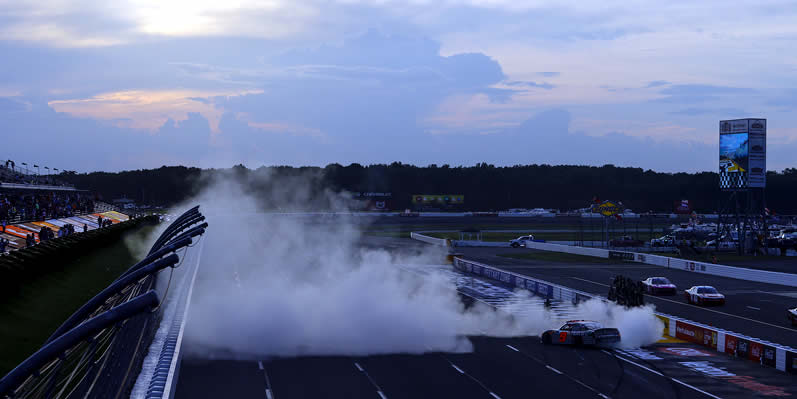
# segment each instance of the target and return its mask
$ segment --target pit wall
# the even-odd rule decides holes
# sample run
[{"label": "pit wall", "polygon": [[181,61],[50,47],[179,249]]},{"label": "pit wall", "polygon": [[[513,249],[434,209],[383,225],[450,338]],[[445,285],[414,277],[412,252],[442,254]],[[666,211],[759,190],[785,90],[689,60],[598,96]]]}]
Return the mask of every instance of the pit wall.
[{"label": "pit wall", "polygon": [[[797,349],[787,347],[680,318],[666,314],[655,312],[656,316],[662,320],[665,326],[664,333],[669,336],[700,345],[710,349],[797,375]],[[527,290],[540,297],[570,302],[574,305],[592,298],[607,300],[602,297],[526,276],[519,275],[496,267],[455,257],[453,262],[454,268],[464,273],[471,274],[497,281],[506,286]]]},{"label": "pit wall", "polygon": [[574,254],[604,258],[616,258],[669,268],[744,280],[795,287],[797,287],[797,274],[783,273],[701,262],[644,253],[581,247],[547,243],[531,242],[526,242],[526,248],[533,249]]}]

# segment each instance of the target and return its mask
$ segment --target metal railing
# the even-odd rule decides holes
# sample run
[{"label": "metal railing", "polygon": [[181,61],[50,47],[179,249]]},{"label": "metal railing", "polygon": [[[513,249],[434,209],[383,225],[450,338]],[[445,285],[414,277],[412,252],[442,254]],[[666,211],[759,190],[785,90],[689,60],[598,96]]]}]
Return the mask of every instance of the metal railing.
[{"label": "metal railing", "polygon": [[158,272],[168,267],[179,267],[180,257],[175,253],[182,249],[187,251],[195,237],[203,235],[208,223],[198,224],[204,219],[197,206],[184,213],[161,234],[145,258],[131,267],[110,285],[81,307],[54,332],[40,349],[0,380],[0,398],[117,398],[128,397],[146,352],[158,327],[163,311],[162,300],[154,289]]}]

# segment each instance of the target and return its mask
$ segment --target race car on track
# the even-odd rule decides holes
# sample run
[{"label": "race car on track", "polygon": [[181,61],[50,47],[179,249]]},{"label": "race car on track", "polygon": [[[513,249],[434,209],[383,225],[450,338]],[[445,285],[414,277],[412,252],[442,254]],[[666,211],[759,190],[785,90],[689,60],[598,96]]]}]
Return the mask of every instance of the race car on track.
[{"label": "race car on track", "polygon": [[526,236],[521,236],[515,239],[511,240],[510,241],[510,246],[514,248],[523,247],[525,247],[527,241],[535,240],[534,239],[533,235],[528,235]]},{"label": "race car on track", "polygon": [[665,277],[650,277],[642,281],[645,288],[645,292],[652,295],[675,295],[677,292],[677,287],[673,284]]},{"label": "race car on track", "polygon": [[714,304],[719,305],[724,305],[725,301],[724,295],[719,293],[713,286],[694,286],[685,291],[685,296],[688,303],[700,305],[710,305]]},{"label": "race car on track", "polygon": [[567,322],[557,330],[547,330],[541,334],[541,343],[546,344],[585,345],[606,345],[620,342],[621,338],[619,330],[615,328],[604,328],[599,322],[584,320],[572,320]]},{"label": "race car on track", "polygon": [[787,310],[787,319],[790,320],[792,326],[797,326],[797,307],[795,307],[795,308]]}]

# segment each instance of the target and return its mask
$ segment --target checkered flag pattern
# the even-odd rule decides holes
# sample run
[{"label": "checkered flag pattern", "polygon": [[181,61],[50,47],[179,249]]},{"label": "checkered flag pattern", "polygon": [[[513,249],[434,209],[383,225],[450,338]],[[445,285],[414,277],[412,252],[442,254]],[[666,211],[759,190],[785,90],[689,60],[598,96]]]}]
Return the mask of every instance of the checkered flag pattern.
[{"label": "checkered flag pattern", "polygon": [[721,189],[729,189],[742,188],[746,187],[747,179],[746,173],[736,173],[720,172],[719,177],[719,184]]}]

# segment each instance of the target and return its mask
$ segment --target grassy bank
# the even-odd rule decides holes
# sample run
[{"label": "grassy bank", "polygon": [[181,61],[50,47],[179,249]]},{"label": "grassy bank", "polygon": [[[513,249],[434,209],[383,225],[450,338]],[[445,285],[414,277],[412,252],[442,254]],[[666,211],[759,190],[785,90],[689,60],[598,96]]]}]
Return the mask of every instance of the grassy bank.
[{"label": "grassy bank", "polygon": [[19,295],[4,299],[0,304],[0,375],[4,375],[40,347],[46,338],[67,318],[84,303],[110,284],[118,276],[135,262],[140,254],[134,254],[125,242],[132,240],[142,240],[156,228],[153,226],[145,226],[128,233],[123,238],[107,246],[95,249],[71,261],[65,262],[62,266],[23,284],[20,288]]}]

